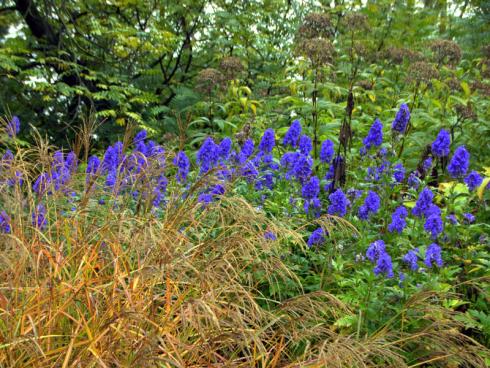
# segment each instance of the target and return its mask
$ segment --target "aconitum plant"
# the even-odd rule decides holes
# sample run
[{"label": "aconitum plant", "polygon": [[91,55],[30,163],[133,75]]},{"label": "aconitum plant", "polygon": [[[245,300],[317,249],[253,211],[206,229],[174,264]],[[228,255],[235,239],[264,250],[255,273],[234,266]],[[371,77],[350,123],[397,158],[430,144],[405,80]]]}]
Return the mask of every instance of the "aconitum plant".
[{"label": "aconitum plant", "polygon": [[470,156],[468,152],[464,146],[459,146],[456,150],[447,168],[447,169],[452,178],[462,178],[466,173],[469,167],[469,162]]},{"label": "aconitum plant", "polygon": [[432,144],[431,146],[432,152],[433,155],[437,157],[445,157],[449,155],[450,151],[450,146],[451,140],[449,132],[443,129],[441,129],[438,135],[435,140]]}]

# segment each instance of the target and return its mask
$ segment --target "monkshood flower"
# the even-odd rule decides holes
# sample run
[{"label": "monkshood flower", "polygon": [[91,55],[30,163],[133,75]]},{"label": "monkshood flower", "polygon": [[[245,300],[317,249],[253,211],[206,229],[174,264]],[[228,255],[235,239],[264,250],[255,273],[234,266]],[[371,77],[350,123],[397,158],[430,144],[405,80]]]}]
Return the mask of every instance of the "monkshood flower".
[{"label": "monkshood flower", "polygon": [[187,156],[184,151],[179,151],[173,160],[173,163],[178,169],[176,176],[178,182],[181,183],[185,183],[190,169],[190,162]]},{"label": "monkshood flower", "polygon": [[412,214],[418,217],[426,216],[426,212],[431,208],[434,195],[430,189],[426,187],[427,188],[424,188],[420,194],[418,199],[413,209],[412,210]]},{"label": "monkshood flower", "polygon": [[379,195],[375,192],[373,191],[369,191],[365,199],[364,203],[359,209],[359,218],[363,220],[367,220],[371,214],[374,214],[378,212],[380,207],[380,203],[381,203]]},{"label": "monkshood flower", "polygon": [[328,208],[328,214],[342,217],[346,216],[347,208],[350,203],[349,201],[343,192],[339,187],[337,190],[329,195],[330,204]]},{"label": "monkshood flower", "polygon": [[72,151],[68,153],[66,158],[65,161],[65,167],[72,173],[76,172],[78,167],[78,159],[73,151]]},{"label": "monkshood flower", "polygon": [[266,129],[259,144],[259,150],[264,153],[270,153],[275,145],[275,137],[274,130],[271,128],[267,128],[269,129]]},{"label": "monkshood flower", "polygon": [[463,215],[465,219],[468,223],[473,223],[475,220],[475,216],[472,214],[470,213],[467,213],[463,214]]},{"label": "monkshood flower", "polygon": [[110,188],[114,188],[117,181],[117,170],[115,169],[109,171],[106,178],[105,185]]},{"label": "monkshood flower", "polygon": [[249,160],[240,168],[240,174],[247,179],[248,182],[250,182],[256,178],[259,174],[258,170],[253,162]]},{"label": "monkshood flower", "polygon": [[414,189],[418,189],[418,188],[420,184],[420,180],[416,172],[411,172],[407,180],[407,183],[410,188]]},{"label": "monkshood flower", "polygon": [[407,104],[403,103],[400,107],[393,122],[392,123],[392,130],[400,134],[403,134],[410,119],[410,112],[408,107]]},{"label": "monkshood flower", "polygon": [[455,215],[454,214],[450,214],[446,216],[446,218],[450,223],[454,225],[458,224],[458,221]]},{"label": "monkshood flower", "polygon": [[320,181],[317,176],[312,176],[309,180],[309,181],[304,184],[302,188],[302,197],[305,199],[312,199],[318,197],[318,196],[320,192]]},{"label": "monkshood flower", "polygon": [[433,244],[430,244],[426,251],[425,260],[424,262],[427,267],[431,268],[435,262],[435,264],[439,268],[443,266],[443,262],[441,254],[441,249],[439,245],[435,243],[431,243]]},{"label": "monkshood flower", "polygon": [[366,258],[370,260],[371,262],[375,262],[380,256],[381,254],[386,253],[386,249],[385,242],[382,240],[377,240],[372,243],[369,246],[366,252]]},{"label": "monkshood flower", "polygon": [[400,164],[396,164],[393,168],[394,169],[393,173],[393,177],[396,182],[399,183],[403,182],[405,175],[405,169],[403,165],[404,164],[398,163]]},{"label": "monkshood flower", "polygon": [[312,233],[309,238],[307,242],[308,247],[312,247],[315,245],[320,245],[324,243],[325,241],[325,234],[324,230],[320,227],[315,230]]},{"label": "monkshood flower", "polygon": [[300,152],[304,155],[309,155],[313,147],[312,144],[312,142],[309,136],[305,135],[303,135],[300,137],[299,144],[299,148]]},{"label": "monkshood flower", "polygon": [[231,150],[232,145],[232,141],[229,137],[225,137],[220,143],[219,145],[218,154],[220,158],[221,159],[225,161],[229,158]]},{"label": "monkshood flower", "polygon": [[479,173],[475,171],[472,171],[464,180],[465,183],[468,187],[470,191],[472,191],[479,187],[482,184],[483,180]]},{"label": "monkshood flower", "polygon": [[100,166],[100,161],[98,157],[94,155],[93,155],[89,157],[86,169],[86,182],[89,182],[92,177],[96,174]]},{"label": "monkshood flower", "polygon": [[437,157],[445,157],[449,155],[450,151],[450,143],[451,143],[449,131],[448,133],[445,129],[441,129],[431,147],[432,154]]},{"label": "monkshood flower", "polygon": [[8,122],[6,129],[8,136],[11,138],[15,137],[20,131],[20,120],[17,116],[13,116],[11,121]]},{"label": "monkshood flower", "polygon": [[381,145],[383,140],[383,131],[382,133],[383,126],[380,120],[376,119],[372,125],[369,131],[367,136],[364,138],[363,143],[366,149],[368,150],[372,147],[377,147]]},{"label": "monkshood flower", "polygon": [[374,269],[374,274],[377,275],[384,274],[388,278],[393,278],[394,274],[393,272],[392,261],[390,255],[386,252],[382,252],[384,253],[381,253],[377,260],[377,261],[376,265]]},{"label": "monkshood flower", "polygon": [[430,156],[423,161],[422,168],[424,171],[425,172],[429,171],[431,169],[432,165],[432,159]]},{"label": "monkshood flower", "polygon": [[48,187],[51,182],[51,178],[47,173],[43,172],[38,177],[35,182],[33,186],[33,189],[36,194],[40,196],[44,194]]},{"label": "monkshood flower", "polygon": [[264,233],[264,238],[267,240],[273,241],[277,240],[277,236],[271,231],[269,230]]},{"label": "monkshood flower", "polygon": [[466,173],[468,169],[469,165],[470,154],[469,153],[464,146],[459,146],[455,151],[453,156],[447,168],[450,175],[454,178],[459,178],[463,177]]},{"label": "monkshood flower", "polygon": [[403,230],[406,226],[406,220],[405,220],[408,215],[408,213],[407,209],[403,206],[398,206],[395,210],[392,215],[392,220],[387,229],[391,232],[395,232],[402,233]]},{"label": "monkshood flower", "polygon": [[292,148],[296,148],[297,146],[298,140],[301,134],[302,130],[301,124],[298,120],[294,120],[284,137],[283,141],[283,145],[287,147],[287,146],[291,146]]},{"label": "monkshood flower", "polygon": [[38,229],[43,230],[46,226],[48,221],[47,220],[46,216],[47,212],[46,209],[42,203],[38,204],[35,210],[32,214],[32,225]]},{"label": "monkshood flower", "polygon": [[328,140],[323,141],[320,150],[319,157],[321,162],[324,163],[330,163],[334,155],[334,145],[332,141],[327,139]]},{"label": "monkshood flower", "polygon": [[198,201],[206,205],[209,204],[215,200],[217,196],[223,195],[225,193],[225,189],[223,185],[219,184],[217,184],[212,187],[211,187],[207,193],[201,193],[198,197]]},{"label": "monkshood flower", "polygon": [[207,172],[214,167],[217,163],[219,156],[219,147],[215,144],[213,139],[211,137],[207,137],[204,141],[199,150],[197,154],[197,162],[200,166],[200,173],[202,174]]},{"label": "monkshood flower", "polygon": [[424,226],[425,231],[426,231],[431,234],[432,239],[436,239],[439,234],[443,231],[443,222],[440,216],[440,214],[436,213],[431,213],[426,219]]},{"label": "monkshood flower", "polygon": [[9,233],[11,232],[11,228],[10,223],[11,222],[10,218],[5,211],[1,211],[0,214],[0,232],[5,233]]},{"label": "monkshood flower", "polygon": [[139,143],[143,141],[147,138],[147,132],[144,128],[143,130],[139,131],[135,136],[133,140],[133,144],[136,146]]},{"label": "monkshood flower", "polygon": [[103,169],[107,172],[117,169],[122,161],[122,142],[116,142],[113,146],[109,146],[106,151],[104,155],[103,162]]},{"label": "monkshood flower", "polygon": [[409,265],[409,266],[412,271],[416,271],[419,269],[418,262],[418,255],[419,249],[415,247],[415,250],[410,250],[404,255],[402,259],[405,264]]},{"label": "monkshood flower", "polygon": [[302,185],[308,178],[312,172],[313,161],[311,157],[302,154],[298,154],[297,158],[293,165],[291,173]]}]

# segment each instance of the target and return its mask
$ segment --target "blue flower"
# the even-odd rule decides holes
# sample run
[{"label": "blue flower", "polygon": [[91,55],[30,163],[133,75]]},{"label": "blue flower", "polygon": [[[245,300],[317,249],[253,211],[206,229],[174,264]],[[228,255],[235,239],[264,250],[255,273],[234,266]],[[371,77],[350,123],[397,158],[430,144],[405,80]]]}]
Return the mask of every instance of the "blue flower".
[{"label": "blue flower", "polygon": [[219,157],[223,160],[228,160],[230,153],[232,145],[232,140],[228,137],[226,137],[220,142],[219,147]]},{"label": "blue flower", "polygon": [[473,223],[475,220],[475,216],[472,214],[470,213],[467,213],[463,214],[463,215],[465,219],[468,223]]},{"label": "blue flower", "polygon": [[429,157],[423,161],[422,168],[425,171],[423,172],[427,172],[432,166],[432,159],[433,158]]},{"label": "blue flower", "polygon": [[289,144],[292,148],[296,148],[298,140],[301,134],[302,129],[301,124],[298,120],[294,120],[284,137],[283,141],[283,145],[287,147]]},{"label": "blue flower", "polygon": [[35,192],[40,196],[44,194],[48,187],[51,182],[51,177],[46,173],[41,173],[36,180],[33,186],[34,193]]},{"label": "blue flower", "polygon": [[445,157],[449,155],[450,149],[450,133],[443,129],[441,129],[437,136],[435,141],[432,143],[431,148],[432,154],[437,157]]},{"label": "blue flower", "polygon": [[440,268],[443,264],[443,262],[441,254],[441,249],[439,245],[435,243],[431,243],[433,244],[430,244],[426,251],[425,259],[424,263],[425,263],[427,267],[431,268],[434,263]]},{"label": "blue flower", "polygon": [[347,209],[348,206],[350,202],[349,201],[343,192],[339,187],[337,190],[329,195],[330,204],[328,208],[328,214],[332,215],[336,215],[342,217],[346,215]]},{"label": "blue flower", "polygon": [[275,145],[275,137],[274,130],[271,128],[267,128],[269,129],[266,129],[262,137],[261,141],[259,145],[259,150],[264,153],[270,153]]},{"label": "blue flower", "polygon": [[76,171],[78,167],[78,159],[73,151],[72,151],[68,153],[65,162],[65,167],[72,173],[76,172]]},{"label": "blue flower", "polygon": [[309,180],[309,181],[304,184],[302,188],[302,197],[305,199],[311,199],[315,198],[319,195],[320,191],[320,181],[317,176],[312,176]]},{"label": "blue flower", "polygon": [[472,191],[479,187],[482,184],[483,180],[479,173],[475,171],[472,171],[464,180],[465,183],[468,187],[470,191]]},{"label": "blue flower", "polygon": [[303,135],[300,137],[299,144],[299,149],[301,153],[305,155],[309,155],[312,149],[312,142],[309,136],[305,135]]},{"label": "blue flower", "polygon": [[142,130],[136,134],[133,140],[133,143],[135,146],[140,142],[144,141],[147,137],[147,131],[144,129]]},{"label": "blue flower", "polygon": [[394,120],[392,123],[392,130],[398,133],[403,134],[410,119],[410,112],[408,107],[407,104],[403,103],[400,107],[399,111],[398,111]]},{"label": "blue flower", "polygon": [[398,206],[392,215],[392,220],[387,229],[391,232],[395,232],[401,233],[405,227],[406,226],[406,222],[405,218],[408,216],[408,212],[406,208],[403,206]]},{"label": "blue flower", "polygon": [[407,183],[409,187],[417,190],[420,184],[420,180],[416,172],[411,172],[407,180]]},{"label": "blue flower", "polygon": [[403,262],[404,262],[409,265],[411,270],[413,271],[417,271],[419,267],[418,264],[418,252],[419,252],[418,248],[415,248],[415,250],[411,250],[406,253],[402,258]]},{"label": "blue flower", "polygon": [[307,244],[310,248],[315,245],[320,245],[324,243],[325,241],[325,235],[324,230],[320,227],[313,231],[309,238],[307,242]]},{"label": "blue flower", "polygon": [[207,172],[214,167],[217,163],[219,156],[218,157],[219,152],[219,148],[211,137],[207,137],[204,141],[199,150],[197,154],[197,162],[200,166],[200,173],[202,174]]},{"label": "blue flower", "polygon": [[429,188],[424,188],[420,194],[418,199],[413,209],[412,208],[412,213],[417,217],[419,217],[426,216],[426,212],[431,208],[433,197],[434,196],[432,192]]},{"label": "blue flower", "polygon": [[311,174],[312,171],[313,161],[310,156],[307,156],[302,154],[298,154],[296,160],[293,165],[291,172],[294,177],[302,184],[306,181]]},{"label": "blue flower", "polygon": [[1,211],[0,214],[0,232],[5,233],[9,233],[11,232],[11,228],[10,223],[11,222],[10,218],[5,211]]},{"label": "blue flower", "polygon": [[403,166],[403,164],[399,163],[394,166],[393,176],[396,182],[399,183],[403,182],[405,174],[405,169]]},{"label": "blue flower", "polygon": [[254,149],[254,144],[253,140],[249,138],[244,143],[238,156],[238,163],[243,165],[253,153]]},{"label": "blue flower", "polygon": [[274,241],[277,240],[277,236],[271,231],[269,230],[264,233],[264,238],[268,240]]},{"label": "blue flower", "polygon": [[454,225],[458,224],[458,221],[455,215],[454,214],[450,214],[446,216],[446,218],[450,223]]},{"label": "blue flower", "polygon": [[366,252],[366,258],[368,258],[371,262],[375,262],[379,257],[381,254],[386,252],[386,248],[385,243],[383,240],[377,240],[372,243],[369,246]]},{"label": "blue flower", "polygon": [[459,178],[464,176],[468,170],[469,164],[470,155],[464,146],[461,146],[456,149],[454,154],[447,168],[450,175],[454,178]]},{"label": "blue flower", "polygon": [[90,179],[90,178],[96,174],[98,170],[100,165],[100,161],[98,157],[94,155],[88,159],[88,161],[86,171],[86,179],[87,183]]},{"label": "blue flower", "polygon": [[35,210],[32,214],[32,225],[37,228],[41,230],[43,230],[46,226],[48,221],[47,220],[46,216],[47,212],[46,209],[42,203],[38,204]]},{"label": "blue flower", "polygon": [[177,155],[173,158],[173,163],[178,169],[176,176],[178,182],[181,183],[185,183],[186,180],[190,169],[190,162],[187,156],[184,151],[179,151]]},{"label": "blue flower", "polygon": [[334,155],[334,145],[332,141],[327,139],[328,140],[323,141],[320,150],[319,157],[321,162],[326,163],[330,163]]},{"label": "blue flower", "polygon": [[387,278],[393,278],[394,275],[392,266],[392,262],[391,258],[387,252],[382,252],[384,253],[381,253],[377,260],[377,261],[376,265],[374,269],[374,274],[377,275],[382,274],[386,275]]},{"label": "blue flower", "polygon": [[205,193],[201,193],[198,197],[198,201],[206,205],[212,202],[219,196],[223,195],[225,192],[225,190],[224,186],[220,184],[216,184],[210,188]]},{"label": "blue flower", "polygon": [[8,123],[6,128],[8,136],[11,138],[15,137],[20,131],[20,120],[17,116],[13,116],[11,121],[9,122]]},{"label": "blue flower", "polygon": [[363,143],[366,149],[368,150],[372,147],[376,147],[381,145],[383,140],[383,131],[382,133],[383,126],[380,120],[376,119],[372,125],[368,133],[368,135],[364,138]]},{"label": "blue flower", "polygon": [[443,222],[439,214],[435,213],[434,213],[427,216],[424,226],[424,229],[429,233],[430,233],[433,239],[436,239],[439,234],[443,231]]},{"label": "blue flower", "polygon": [[379,195],[375,192],[373,191],[369,191],[368,194],[365,199],[364,203],[359,209],[359,218],[363,220],[367,220],[371,214],[374,214],[378,212],[380,207],[380,203],[381,203]]}]

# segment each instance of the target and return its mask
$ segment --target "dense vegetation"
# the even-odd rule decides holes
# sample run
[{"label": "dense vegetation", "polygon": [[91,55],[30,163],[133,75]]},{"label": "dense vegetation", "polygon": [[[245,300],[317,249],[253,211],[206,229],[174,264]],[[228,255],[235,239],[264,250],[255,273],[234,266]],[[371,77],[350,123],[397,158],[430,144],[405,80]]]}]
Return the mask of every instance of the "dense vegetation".
[{"label": "dense vegetation", "polygon": [[0,367],[50,366],[153,367],[225,366],[242,367],[483,367],[490,363],[489,250],[490,122],[490,5],[484,1],[393,2],[199,1],[178,2],[17,0],[1,2],[0,53],[1,100],[0,158]]}]

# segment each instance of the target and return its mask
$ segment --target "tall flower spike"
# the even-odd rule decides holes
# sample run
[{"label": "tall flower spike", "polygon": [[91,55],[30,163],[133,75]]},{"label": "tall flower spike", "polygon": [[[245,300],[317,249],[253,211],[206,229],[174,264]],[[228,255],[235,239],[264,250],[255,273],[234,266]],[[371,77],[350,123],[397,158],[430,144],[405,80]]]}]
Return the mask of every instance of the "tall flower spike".
[{"label": "tall flower spike", "polygon": [[332,141],[327,139],[327,140],[323,141],[321,146],[320,151],[319,157],[321,162],[326,163],[330,163],[334,155],[334,145]]},{"label": "tall flower spike", "polygon": [[373,191],[369,191],[368,194],[365,199],[364,203],[359,209],[359,217],[363,220],[367,220],[371,214],[373,214],[377,213],[380,207],[380,203],[381,203],[379,195],[375,192]]},{"label": "tall flower spike", "polygon": [[364,138],[363,143],[366,149],[368,150],[372,147],[377,147],[381,145],[383,140],[383,131],[382,133],[383,126],[380,120],[376,119],[372,125],[369,131],[367,136]]},{"label": "tall flower spike", "polygon": [[437,157],[445,157],[449,155],[450,149],[450,142],[451,144],[450,136],[449,132],[443,129],[441,129],[431,147],[432,154]]},{"label": "tall flower spike", "polygon": [[400,134],[406,133],[405,132],[408,123],[410,119],[410,112],[408,107],[407,104],[403,103],[400,107],[399,111],[398,111],[394,120],[392,123],[392,130]]},{"label": "tall flower spike", "polygon": [[300,137],[299,144],[299,149],[301,153],[305,155],[309,155],[312,149],[313,148],[311,139],[307,135],[303,135]]},{"label": "tall flower spike", "polygon": [[200,149],[197,154],[197,162],[200,166],[200,173],[202,174],[208,171],[213,168],[216,164],[218,160],[219,148],[214,142],[214,141],[211,137],[207,137],[204,141]]},{"label": "tall flower spike", "polygon": [[459,178],[463,177],[466,173],[468,169],[469,165],[470,154],[469,153],[464,146],[459,146],[455,151],[453,156],[447,168],[450,175],[454,178]]},{"label": "tall flower spike", "polygon": [[9,121],[6,128],[8,136],[11,138],[15,137],[20,131],[20,120],[17,116],[13,116],[11,121]]},{"label": "tall flower spike", "polygon": [[283,141],[283,145],[287,147],[287,146],[291,146],[292,148],[296,148],[298,143],[298,141],[302,131],[301,122],[300,124],[299,120],[294,120],[284,137]]},{"label": "tall flower spike", "polygon": [[320,227],[313,231],[309,238],[307,242],[307,244],[310,248],[315,245],[320,245],[324,243],[325,241],[325,234],[322,228]]},{"label": "tall flower spike", "polygon": [[348,206],[350,202],[349,201],[343,192],[339,187],[336,191],[329,195],[330,205],[328,208],[328,214],[333,215],[337,215],[341,217],[345,216],[347,211],[347,206]]},{"label": "tall flower spike", "polygon": [[475,171],[472,171],[464,180],[465,183],[468,187],[470,191],[472,191],[479,187],[482,184],[483,180],[479,173]]},{"label": "tall flower spike", "polygon": [[435,243],[431,243],[433,244],[430,244],[426,251],[425,259],[424,263],[425,263],[427,267],[431,268],[433,266],[434,262],[439,268],[443,266],[443,262],[441,254],[441,249],[439,245]]},{"label": "tall flower spike", "polygon": [[275,137],[274,130],[271,128],[267,129],[266,129],[262,137],[261,141],[259,145],[259,150],[264,153],[270,153],[275,145]]},{"label": "tall flower spike", "polygon": [[11,222],[10,218],[5,211],[1,211],[0,214],[0,232],[5,233],[9,233],[11,232],[11,228],[10,223]]},{"label": "tall flower spike", "polygon": [[190,162],[185,152],[181,151],[174,157],[173,163],[178,169],[176,176],[178,182],[180,183],[184,183],[187,179],[188,174],[190,169]]}]

